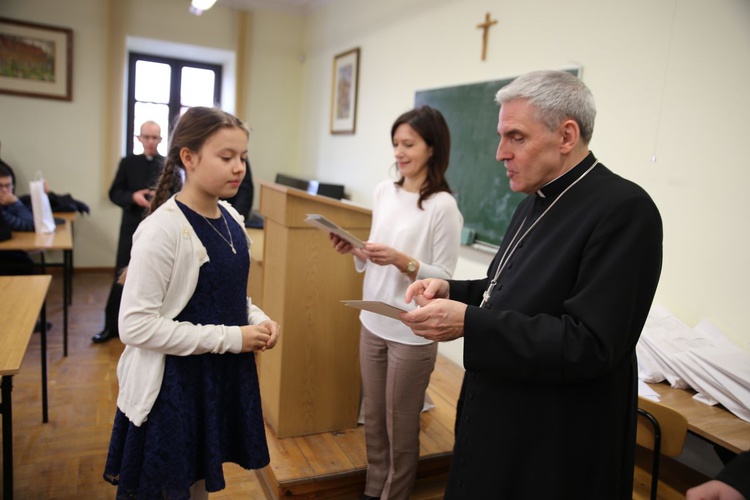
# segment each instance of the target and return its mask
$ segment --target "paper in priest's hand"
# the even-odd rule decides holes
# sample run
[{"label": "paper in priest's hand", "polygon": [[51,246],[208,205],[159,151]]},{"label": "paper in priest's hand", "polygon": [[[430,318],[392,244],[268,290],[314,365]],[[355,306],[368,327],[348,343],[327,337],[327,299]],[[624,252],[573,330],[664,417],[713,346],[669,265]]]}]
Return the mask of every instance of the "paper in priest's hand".
[{"label": "paper in priest's hand", "polygon": [[326,232],[335,234],[349,243],[356,248],[363,248],[365,244],[361,240],[325,217],[318,214],[307,214],[305,222]]},{"label": "paper in priest's hand", "polygon": [[368,311],[395,319],[400,320],[399,313],[408,312],[406,309],[402,309],[392,305],[379,301],[351,300],[342,300],[341,302],[348,306]]}]

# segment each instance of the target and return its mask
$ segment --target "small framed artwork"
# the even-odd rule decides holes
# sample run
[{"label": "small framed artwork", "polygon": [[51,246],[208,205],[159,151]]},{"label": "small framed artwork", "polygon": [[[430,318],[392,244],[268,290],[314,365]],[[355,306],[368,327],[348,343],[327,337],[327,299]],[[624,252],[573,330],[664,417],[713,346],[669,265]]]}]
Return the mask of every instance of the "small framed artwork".
[{"label": "small framed artwork", "polygon": [[330,130],[331,134],[354,134],[356,126],[357,102],[359,70],[360,49],[356,48],[334,56],[333,67],[332,92],[331,109]]},{"label": "small framed artwork", "polygon": [[0,17],[0,93],[63,100],[72,101],[72,30],[66,28],[37,24]]}]

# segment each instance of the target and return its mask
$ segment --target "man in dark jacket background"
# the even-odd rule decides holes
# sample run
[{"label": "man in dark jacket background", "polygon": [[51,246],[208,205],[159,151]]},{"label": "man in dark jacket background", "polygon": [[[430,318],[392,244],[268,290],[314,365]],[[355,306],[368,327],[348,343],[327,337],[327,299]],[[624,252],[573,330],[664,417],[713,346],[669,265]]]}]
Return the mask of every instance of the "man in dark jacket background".
[{"label": "man in dark jacket background", "polygon": [[133,235],[138,225],[150,206],[150,200],[154,193],[153,188],[164,165],[164,158],[157,152],[157,148],[162,139],[160,126],[151,120],[141,124],[140,133],[137,137],[145,149],[142,155],[128,155],[121,160],[116,174],[109,191],[109,199],[123,209],[118,242],[115,270],[115,275],[105,309],[105,321],[103,330],[91,338],[94,343],[102,343],[119,336],[118,327],[119,306],[122,293],[122,285],[117,282],[118,275],[129,264]]}]

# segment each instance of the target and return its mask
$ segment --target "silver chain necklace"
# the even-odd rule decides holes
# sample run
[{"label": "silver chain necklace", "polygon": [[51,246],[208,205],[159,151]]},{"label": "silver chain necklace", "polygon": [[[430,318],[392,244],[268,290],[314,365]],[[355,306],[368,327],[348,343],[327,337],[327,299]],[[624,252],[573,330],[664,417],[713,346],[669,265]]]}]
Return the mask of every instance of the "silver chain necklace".
[{"label": "silver chain necklace", "polygon": [[233,239],[227,222],[224,216],[223,212],[220,211],[220,215],[222,220],[223,220],[229,236],[229,240],[227,240],[221,232],[204,216],[200,214],[207,223],[230,247],[233,253],[235,254],[237,253],[235,247],[233,243]]},{"label": "silver chain necklace", "polygon": [[599,163],[597,159],[592,166],[587,169],[584,173],[561,192],[561,193],[545,210],[526,230],[520,238],[516,242],[517,237],[524,225],[526,218],[522,220],[521,224],[512,239],[499,261],[497,270],[494,277],[490,283],[487,289],[483,294],[483,299],[479,307],[484,307],[488,301],[493,290],[506,264],[520,243],[537,224],[548,212],[566,193],[570,189],[584,177]]}]

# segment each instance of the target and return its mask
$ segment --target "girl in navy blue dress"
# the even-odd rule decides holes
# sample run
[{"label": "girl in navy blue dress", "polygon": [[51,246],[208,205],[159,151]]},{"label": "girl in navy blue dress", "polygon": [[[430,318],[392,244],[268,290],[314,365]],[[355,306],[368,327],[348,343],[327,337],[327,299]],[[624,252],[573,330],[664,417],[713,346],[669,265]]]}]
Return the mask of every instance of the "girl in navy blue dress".
[{"label": "girl in navy blue dress", "polygon": [[234,462],[247,469],[259,469],[269,464],[254,353],[275,347],[280,328],[246,297],[251,245],[240,216],[229,204],[218,199],[234,196],[245,174],[248,130],[238,118],[214,108],[195,107],[186,111],[174,128],[166,162],[151,207],[152,213],[142,222],[134,235],[131,260],[125,280],[119,320],[120,339],[127,345],[116,368],[120,385],[116,412],[104,479],[118,486],[117,498],[164,499],[207,498],[207,493],[224,489],[223,462]]}]

